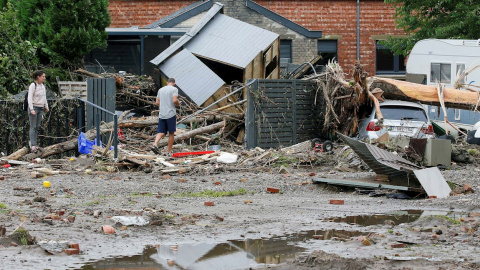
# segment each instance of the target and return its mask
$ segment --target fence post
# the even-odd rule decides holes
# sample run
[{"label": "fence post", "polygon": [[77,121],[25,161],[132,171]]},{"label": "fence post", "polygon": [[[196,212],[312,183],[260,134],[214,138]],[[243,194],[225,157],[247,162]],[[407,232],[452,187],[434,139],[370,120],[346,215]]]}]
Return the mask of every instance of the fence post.
[{"label": "fence post", "polygon": [[100,115],[97,111],[96,116],[96,122],[95,120],[96,128],[96,145],[98,146],[102,145],[99,143],[101,143],[100,132]]},{"label": "fence post", "polygon": [[114,135],[114,159],[116,160],[118,157],[118,117],[115,113],[114,118],[114,131],[113,129]]}]

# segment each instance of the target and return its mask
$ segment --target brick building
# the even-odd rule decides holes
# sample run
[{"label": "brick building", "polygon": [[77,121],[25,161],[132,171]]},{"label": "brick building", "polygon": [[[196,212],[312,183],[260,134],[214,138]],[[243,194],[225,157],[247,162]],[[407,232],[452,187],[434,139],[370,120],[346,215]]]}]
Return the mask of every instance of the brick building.
[{"label": "brick building", "polygon": [[[404,32],[395,28],[393,7],[385,4],[383,0],[333,0],[329,1],[311,0],[255,0],[216,0],[224,5],[223,13],[229,16],[279,34],[281,43],[280,49],[281,63],[290,63],[299,64],[310,60],[320,53],[325,59],[336,58],[345,71],[350,70],[358,57],[370,75],[405,75],[404,59],[400,56],[395,56],[387,49],[376,42],[390,36],[401,36]],[[171,44],[190,28],[206,11],[213,1],[162,0],[111,0],[108,5],[112,21],[109,31],[109,48],[106,53],[95,52],[85,58],[90,61],[99,58],[105,59],[101,65],[110,65],[107,55],[110,49],[123,42],[130,44],[128,51],[139,51],[137,58],[129,61],[140,67],[133,72],[151,74],[153,69],[149,61]]]}]

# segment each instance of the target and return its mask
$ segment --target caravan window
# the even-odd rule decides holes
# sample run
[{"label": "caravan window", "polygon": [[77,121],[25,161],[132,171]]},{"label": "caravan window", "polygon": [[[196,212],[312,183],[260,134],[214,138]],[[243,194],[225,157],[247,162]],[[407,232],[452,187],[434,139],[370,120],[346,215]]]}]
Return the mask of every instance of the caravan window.
[{"label": "caravan window", "polygon": [[[458,79],[462,74],[465,70],[465,64],[462,63],[462,64],[457,63],[456,66],[456,78]],[[465,76],[464,78],[462,78],[459,82],[459,83],[464,84],[465,84],[466,78]]]},{"label": "caravan window", "polygon": [[451,83],[451,64],[439,63],[431,63],[431,73],[430,82],[434,82],[433,83],[437,82],[444,83]]}]

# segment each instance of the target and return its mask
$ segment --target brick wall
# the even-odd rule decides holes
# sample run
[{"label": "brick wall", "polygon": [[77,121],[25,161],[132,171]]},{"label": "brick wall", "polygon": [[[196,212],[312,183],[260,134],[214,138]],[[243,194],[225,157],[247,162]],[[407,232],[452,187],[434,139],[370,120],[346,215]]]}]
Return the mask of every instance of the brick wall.
[{"label": "brick wall", "polygon": [[181,0],[109,0],[109,5],[108,9],[111,16],[111,23],[110,27],[119,28],[136,26],[140,27],[144,27],[173,13],[182,8],[183,8],[197,1]]},{"label": "brick wall", "polygon": [[[256,0],[257,3],[297,23],[310,30],[321,30],[324,37],[331,35],[342,35],[338,42],[338,56],[340,64],[345,70],[349,70],[355,62],[357,54],[356,23],[357,9],[356,0],[311,1],[263,0]],[[402,35],[404,31],[395,29],[394,16],[394,8],[385,4],[380,0],[361,1],[360,2],[360,61],[364,66],[366,71],[371,75],[375,74],[375,40],[371,36],[384,35]]]},{"label": "brick wall", "polygon": [[[355,62],[357,54],[356,19],[357,5],[355,0],[332,0],[328,1],[312,0],[256,0],[257,3],[310,30],[322,30],[324,38],[333,37],[338,39],[338,58],[345,71],[350,70]],[[375,39],[371,36],[388,35],[402,35],[403,31],[395,29],[394,18],[394,8],[385,4],[383,0],[360,0],[360,7],[361,12],[360,21],[360,61],[371,75],[375,75]],[[112,27],[144,26],[154,22],[196,1],[172,0],[111,0],[109,8],[112,16]],[[317,39],[309,39],[269,19],[246,7],[244,0],[215,0],[224,4],[224,13],[229,16],[280,34],[281,39],[292,39],[292,59],[294,63],[301,63],[312,59],[317,53]]]}]

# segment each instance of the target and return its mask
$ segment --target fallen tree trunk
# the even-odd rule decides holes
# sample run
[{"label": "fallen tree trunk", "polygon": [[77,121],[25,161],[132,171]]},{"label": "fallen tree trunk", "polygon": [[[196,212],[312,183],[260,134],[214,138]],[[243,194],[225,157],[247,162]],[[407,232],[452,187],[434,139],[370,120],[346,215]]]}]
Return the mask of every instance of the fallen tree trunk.
[{"label": "fallen tree trunk", "polygon": [[[59,154],[68,151],[77,149],[78,142],[78,138],[67,141],[46,147],[41,152],[35,153],[31,153],[22,157],[23,160],[30,160],[37,157],[44,158],[57,154]],[[93,140],[96,136],[96,131],[97,130],[93,129],[86,132],[85,136],[87,140]],[[113,125],[113,121],[109,123],[106,123],[100,126],[100,130],[105,129],[112,129]]]},{"label": "fallen tree trunk", "polygon": [[[233,113],[235,114],[230,114],[220,115],[222,114],[215,115],[211,115],[203,116],[199,115],[193,118],[188,119],[182,123],[188,124],[192,123],[196,123],[206,121],[220,121],[225,118],[228,119],[239,121],[245,116],[240,113]],[[158,124],[158,117],[150,117],[150,118],[139,120],[126,120],[118,124],[118,128],[139,128],[151,126]]]},{"label": "fallen tree trunk", "polygon": [[11,160],[18,160],[29,152],[27,147],[23,147],[10,155],[4,158]]},{"label": "fallen tree trunk", "polygon": [[[191,131],[180,134],[175,136],[175,141],[180,141],[188,139],[204,133],[210,133],[214,131],[219,130],[225,126],[226,122],[227,121],[224,121],[200,128],[195,129]],[[164,146],[168,144],[168,138],[163,138],[165,139],[160,140],[158,146]]]},{"label": "fallen tree trunk", "polygon": [[[374,79],[370,86],[370,89],[379,88],[385,92],[383,94],[386,99],[419,102],[426,104],[437,106],[441,106],[437,91],[437,87],[433,85],[425,85],[390,79],[378,78],[374,78]],[[444,95],[445,107],[450,108],[472,110],[475,108],[479,96],[478,92],[465,91],[452,88],[444,88]]]}]

